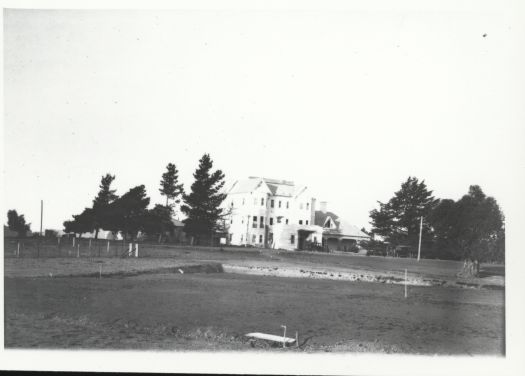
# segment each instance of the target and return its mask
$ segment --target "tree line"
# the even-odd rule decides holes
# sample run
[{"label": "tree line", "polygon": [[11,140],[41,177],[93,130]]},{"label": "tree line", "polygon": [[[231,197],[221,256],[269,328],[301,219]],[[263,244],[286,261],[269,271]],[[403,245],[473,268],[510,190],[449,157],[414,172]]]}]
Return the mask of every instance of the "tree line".
[{"label": "tree line", "polygon": [[[480,262],[505,262],[505,233],[504,216],[496,200],[485,194],[478,185],[470,186],[468,192],[458,200],[434,198],[432,191],[427,188],[424,180],[420,181],[415,177],[409,177],[386,203],[378,201],[379,207],[370,211],[371,231],[362,230],[371,236],[370,240],[362,243],[363,248],[382,254],[403,247],[417,251],[421,230],[422,258],[464,260],[463,275],[474,276],[478,274]],[[209,241],[215,231],[224,228],[221,222],[229,213],[220,207],[226,196],[223,192],[225,174],[220,170],[212,171],[213,162],[208,154],[203,154],[193,175],[194,179],[189,193],[184,192],[184,186],[179,181],[178,171],[174,163],[169,163],[161,178],[159,191],[166,200],[164,204],[156,204],[149,210],[150,200],[143,185],[135,186],[119,197],[111,186],[116,177],[108,173],[101,178],[98,193],[93,200],[91,206],[64,223],[64,232],[78,234],[95,232],[95,239],[101,229],[122,234],[125,239],[134,240],[141,233],[160,238],[174,229],[173,217],[176,206],[180,204],[180,209],[187,217],[183,220],[184,232],[199,244]],[[8,210],[8,227],[23,237],[30,229],[23,215],[19,215],[15,210]]]},{"label": "tree line", "polygon": [[101,178],[98,193],[92,201],[92,206],[73,216],[72,220],[67,220],[63,223],[65,232],[78,234],[95,232],[94,238],[98,238],[99,231],[104,230],[122,234],[123,238],[127,240],[135,240],[140,233],[157,237],[160,242],[164,235],[174,230],[173,216],[177,205],[181,203],[180,210],[188,217],[183,220],[185,233],[198,243],[208,240],[218,227],[219,220],[223,215],[223,210],[220,206],[226,196],[221,191],[224,185],[225,174],[220,170],[211,171],[213,167],[213,162],[208,154],[204,154],[200,160],[198,166],[193,175],[195,179],[189,193],[185,193],[183,184],[179,182],[179,172],[175,164],[169,163],[166,168],[166,172],[162,174],[159,191],[166,200],[164,204],[155,204],[153,208],[149,209],[150,201],[144,185],[140,185],[133,187],[119,197],[111,186],[116,177],[108,173]]},{"label": "tree line", "polygon": [[[421,230],[422,250],[422,257],[459,260],[465,261],[462,273],[466,276],[478,275],[480,262],[503,262],[505,257],[505,239],[504,216],[496,200],[486,195],[478,185],[470,186],[468,192],[456,201],[449,199],[436,199],[423,181],[419,181],[416,177],[409,177],[388,202],[378,202],[380,208],[371,210],[370,216],[372,228],[369,234],[372,238],[362,246],[381,252],[405,246],[417,251]],[[423,218],[423,227],[421,228],[421,218]]]}]

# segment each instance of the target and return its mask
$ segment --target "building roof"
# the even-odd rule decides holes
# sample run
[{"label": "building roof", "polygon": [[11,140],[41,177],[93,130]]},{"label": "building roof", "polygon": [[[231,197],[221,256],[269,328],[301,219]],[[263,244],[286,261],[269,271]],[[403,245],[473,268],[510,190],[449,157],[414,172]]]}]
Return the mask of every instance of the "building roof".
[{"label": "building roof", "polygon": [[273,179],[257,177],[248,177],[250,178],[236,181],[230,189],[228,194],[251,193],[264,184],[271,194],[275,196],[280,196],[291,197],[301,193],[305,186],[297,186],[291,181]]},{"label": "building roof", "polygon": [[[323,227],[325,233],[331,233],[346,236],[352,237],[356,237],[369,238],[369,236],[361,231],[358,227],[353,225],[342,219],[334,213],[329,211],[324,212],[322,211],[315,211],[315,225]],[[327,228],[324,228],[324,226],[328,218],[332,218],[331,219],[336,227],[331,229]]]},{"label": "building roof", "polygon": [[233,185],[228,192],[228,194],[243,193],[248,193],[252,192],[259,187],[263,183],[262,179],[258,178],[251,178],[247,179],[237,180]]}]

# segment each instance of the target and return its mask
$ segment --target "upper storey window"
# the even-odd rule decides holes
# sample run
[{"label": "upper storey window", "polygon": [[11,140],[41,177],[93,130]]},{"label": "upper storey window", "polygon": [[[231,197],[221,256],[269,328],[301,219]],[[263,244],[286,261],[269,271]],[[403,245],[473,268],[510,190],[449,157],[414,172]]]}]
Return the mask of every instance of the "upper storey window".
[{"label": "upper storey window", "polygon": [[264,198],[261,198],[261,206],[264,206]]}]

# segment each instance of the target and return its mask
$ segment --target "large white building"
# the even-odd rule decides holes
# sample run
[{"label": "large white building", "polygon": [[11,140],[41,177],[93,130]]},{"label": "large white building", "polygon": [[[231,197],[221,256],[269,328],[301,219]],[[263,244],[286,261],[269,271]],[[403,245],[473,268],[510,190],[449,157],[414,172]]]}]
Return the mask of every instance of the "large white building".
[{"label": "large white building", "polygon": [[249,245],[285,250],[306,249],[312,244],[322,246],[323,227],[315,225],[315,200],[306,186],[299,186],[290,181],[278,180],[256,177],[236,181],[228,192],[224,205],[229,214],[226,220],[226,226],[228,233],[228,243],[234,245]]}]

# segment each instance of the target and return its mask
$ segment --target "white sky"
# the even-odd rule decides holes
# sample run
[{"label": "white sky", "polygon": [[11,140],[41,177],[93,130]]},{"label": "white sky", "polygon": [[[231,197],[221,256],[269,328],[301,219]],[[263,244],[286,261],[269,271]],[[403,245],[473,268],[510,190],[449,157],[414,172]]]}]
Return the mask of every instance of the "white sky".
[{"label": "white sky", "polygon": [[188,190],[200,155],[209,151],[216,166],[225,172],[229,186],[236,179],[255,176],[292,180],[310,186],[319,201],[328,200],[328,207],[357,226],[369,228],[368,212],[376,207],[376,200],[387,201],[409,174],[425,180],[437,197],[458,199],[474,183],[499,201],[504,211],[514,180],[508,169],[523,167],[523,71],[517,58],[517,29],[506,13],[498,11],[427,12],[421,11],[371,12],[293,11],[57,11],[6,10],[4,16],[4,207],[24,214],[38,232],[40,200],[44,199],[44,228],[62,228],[62,222],[91,204],[102,175],[108,172],[116,175],[115,187],[120,195],[137,184],[145,184],[153,203],[162,203],[157,186],[168,162],[175,163]]}]

